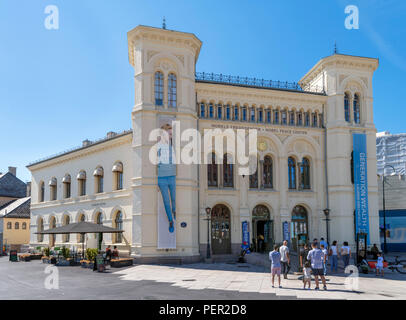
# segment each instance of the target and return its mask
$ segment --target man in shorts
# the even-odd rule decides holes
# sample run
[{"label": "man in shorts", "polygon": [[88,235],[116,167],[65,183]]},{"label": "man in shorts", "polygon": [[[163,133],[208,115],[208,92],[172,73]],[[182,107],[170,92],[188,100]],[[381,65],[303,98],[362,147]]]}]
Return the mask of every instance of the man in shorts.
[{"label": "man in shorts", "polygon": [[281,276],[280,278],[281,270],[281,255],[278,251],[278,247],[276,244],[274,247],[274,250],[269,253],[269,259],[271,262],[272,285],[272,288],[274,288],[274,283],[275,275],[279,276],[278,277],[279,288],[282,288],[281,283]]},{"label": "man in shorts", "polygon": [[317,247],[317,242],[313,242],[312,245],[312,249],[308,254],[308,255],[307,259],[311,261],[311,264],[312,272],[315,278],[316,287],[315,290],[319,290],[319,281],[318,277],[320,276],[320,277],[322,281],[324,290],[327,290],[326,281],[325,281],[323,265],[324,259],[324,253],[318,248]]}]

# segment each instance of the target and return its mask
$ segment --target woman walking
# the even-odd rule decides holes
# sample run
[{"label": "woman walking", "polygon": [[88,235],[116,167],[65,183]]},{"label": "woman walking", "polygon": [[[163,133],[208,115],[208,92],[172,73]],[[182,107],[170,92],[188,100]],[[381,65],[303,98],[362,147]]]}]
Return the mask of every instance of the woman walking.
[{"label": "woman walking", "polygon": [[344,270],[349,264],[351,254],[351,250],[349,246],[347,241],[345,241],[344,240],[343,245],[341,248],[341,255],[343,260],[344,266]]},{"label": "woman walking", "polygon": [[332,245],[329,250],[329,254],[331,258],[331,272],[338,272],[338,254],[337,241],[333,241]]}]

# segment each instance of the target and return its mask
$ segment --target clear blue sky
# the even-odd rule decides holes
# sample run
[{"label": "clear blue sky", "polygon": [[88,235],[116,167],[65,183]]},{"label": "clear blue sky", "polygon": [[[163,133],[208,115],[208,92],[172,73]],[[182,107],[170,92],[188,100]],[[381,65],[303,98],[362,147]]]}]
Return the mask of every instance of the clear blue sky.
[{"label": "clear blue sky", "polygon": [[[147,0],[0,0],[0,172],[5,172],[10,164],[18,167],[17,176],[25,181],[30,179],[30,172],[24,167],[30,162],[81,144],[81,140],[102,138],[108,131],[119,131],[131,128],[130,114],[133,103],[133,72],[128,60],[126,32],[140,24],[161,27],[162,17],[166,17],[168,29],[191,32],[204,42],[197,66],[198,71],[212,72],[287,81],[297,81],[321,58],[332,54],[335,39],[340,53],[380,58],[380,66],[374,77],[374,115],[378,131],[388,130],[394,133],[405,132],[406,107],[404,103],[406,63],[406,1],[356,0],[281,1],[267,0],[239,1],[186,0],[182,1]],[[348,30],[344,27],[345,7],[352,4],[359,7],[360,30]],[[47,30],[44,26],[46,5],[56,5],[59,9],[59,30]]]}]

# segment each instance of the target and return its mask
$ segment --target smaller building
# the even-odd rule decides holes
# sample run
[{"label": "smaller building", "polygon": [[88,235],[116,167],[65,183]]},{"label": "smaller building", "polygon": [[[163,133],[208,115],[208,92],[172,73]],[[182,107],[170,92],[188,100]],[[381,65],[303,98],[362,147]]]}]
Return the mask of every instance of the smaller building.
[{"label": "smaller building", "polygon": [[3,207],[0,211],[0,215],[3,225],[3,241],[4,245],[8,246],[10,250],[15,250],[20,251],[21,245],[29,244],[30,240],[30,209],[31,197],[27,197],[19,199],[13,201],[9,204]]}]

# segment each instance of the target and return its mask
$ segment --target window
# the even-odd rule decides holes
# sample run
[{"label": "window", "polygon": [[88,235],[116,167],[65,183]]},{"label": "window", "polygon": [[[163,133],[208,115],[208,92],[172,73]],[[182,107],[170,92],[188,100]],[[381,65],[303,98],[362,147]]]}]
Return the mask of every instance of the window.
[{"label": "window", "polygon": [[96,224],[102,225],[103,223],[103,217],[101,212],[99,212],[96,214],[96,218],[95,220]]},{"label": "window", "polygon": [[[123,228],[123,216],[121,211],[119,211],[116,213],[115,222],[115,228],[119,230],[122,230]],[[121,243],[122,241],[122,233],[116,233],[115,236],[115,243]]]},{"label": "window", "polygon": [[354,109],[354,122],[357,124],[361,123],[360,122],[360,99],[358,94],[355,94],[354,97],[353,107]]},{"label": "window", "polygon": [[288,159],[288,181],[289,189],[296,189],[296,162],[294,158],[290,157]]},{"label": "window", "polygon": [[50,189],[50,200],[53,201],[57,200],[57,180],[56,178],[52,178],[49,183]]},{"label": "window", "polygon": [[221,104],[217,106],[217,117],[218,119],[222,119],[223,113],[222,115],[222,111],[223,109]]},{"label": "window", "polygon": [[242,119],[243,121],[247,121],[247,108],[245,107],[243,107],[242,112]]},{"label": "window", "polygon": [[294,111],[290,111],[292,112],[289,112],[289,124],[293,126],[295,125],[295,118]]},{"label": "window", "polygon": [[[41,217],[38,221],[38,225],[37,228],[38,232],[40,232],[44,230],[44,225],[43,220]],[[44,238],[44,235],[42,234],[37,234],[37,241],[39,242],[43,242]]]},{"label": "window", "polygon": [[311,113],[307,112],[305,114],[305,126],[308,127],[310,126],[310,114]]},{"label": "window", "polygon": [[204,118],[205,116],[205,105],[206,104],[202,103],[200,105],[200,117]]},{"label": "window", "polygon": [[7,223],[7,228],[8,230],[12,229],[12,223],[10,222]]},{"label": "window", "polygon": [[255,107],[252,107],[250,110],[250,120],[251,122],[255,122]]},{"label": "window", "polygon": [[120,162],[118,162],[114,164],[113,169],[112,169],[115,183],[114,188],[114,190],[122,190],[123,188],[123,164]]},{"label": "window", "polygon": [[264,157],[263,166],[263,187],[266,189],[272,189],[273,187],[273,166],[272,159],[270,156],[266,156]]},{"label": "window", "polygon": [[313,127],[317,127],[317,113],[313,113],[312,115],[313,119],[312,125]]},{"label": "window", "polygon": [[96,193],[102,193],[104,188],[104,171],[102,167],[97,167],[99,168],[96,168],[93,174],[93,175],[95,178],[95,187]]},{"label": "window", "polygon": [[223,158],[223,187],[233,187],[233,167],[231,155],[225,154]]},{"label": "window", "polygon": [[155,73],[155,104],[158,106],[162,106],[163,104],[164,85],[164,77],[162,72],[159,71]]},{"label": "window", "polygon": [[45,185],[43,181],[40,182],[39,191],[39,202],[44,202],[45,200]]},{"label": "window", "polygon": [[209,106],[209,118],[213,118],[214,116],[214,108],[212,103],[210,103]]},{"label": "window", "polygon": [[26,222],[23,222],[22,225],[22,229],[25,230],[26,230],[27,226]]},{"label": "window", "polygon": [[302,112],[298,112],[297,115],[297,124],[298,126],[302,126],[303,124],[303,116]]},{"label": "window", "polygon": [[208,176],[208,187],[217,187],[218,185],[218,178],[217,180],[218,175],[217,171],[216,158],[215,153],[212,153],[211,156],[211,163],[209,163],[207,168]]},{"label": "window", "polygon": [[81,170],[77,176],[78,184],[78,194],[79,196],[83,196],[86,195],[86,172]]},{"label": "window", "polygon": [[279,124],[279,112],[278,110],[274,110],[274,124]]},{"label": "window", "polygon": [[231,118],[231,112],[230,105],[227,105],[226,108],[226,112],[225,117],[226,115],[226,120],[230,120]]},{"label": "window", "polygon": [[240,107],[236,106],[234,108],[234,120],[239,120],[239,108]]},{"label": "window", "polygon": [[168,106],[171,107],[176,107],[177,105],[177,79],[175,74],[171,73],[170,73],[168,77]]},{"label": "window", "polygon": [[346,122],[350,122],[350,98],[348,93],[345,93],[344,100],[344,112],[345,120]]},{"label": "window", "polygon": [[287,113],[285,110],[281,112],[281,115],[282,125],[286,125],[287,123]]},{"label": "window", "polygon": [[[67,215],[65,215],[63,221],[64,226],[69,225],[70,223],[70,217]],[[70,240],[70,234],[64,234],[63,237],[63,242],[69,242]]]},{"label": "window", "polygon": [[70,198],[71,196],[71,177],[68,173],[67,176],[66,174],[62,180],[64,187],[64,198]]},{"label": "window", "polygon": [[300,168],[300,177],[301,182],[300,189],[304,189],[305,190],[310,189],[310,162],[307,158],[303,158]]},{"label": "window", "polygon": [[258,157],[254,158],[251,158],[250,161],[252,161],[253,164],[256,165],[255,168],[255,172],[249,176],[249,188],[252,189],[257,189],[258,187]]},{"label": "window", "polygon": [[267,123],[271,123],[271,111],[269,110],[267,110],[266,115],[266,119]]},{"label": "window", "polygon": [[15,229],[18,230],[19,228],[19,222],[15,222]]},{"label": "window", "polygon": [[262,123],[263,121],[263,110],[262,108],[258,110],[258,122]]}]

